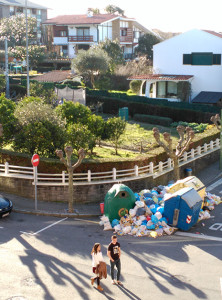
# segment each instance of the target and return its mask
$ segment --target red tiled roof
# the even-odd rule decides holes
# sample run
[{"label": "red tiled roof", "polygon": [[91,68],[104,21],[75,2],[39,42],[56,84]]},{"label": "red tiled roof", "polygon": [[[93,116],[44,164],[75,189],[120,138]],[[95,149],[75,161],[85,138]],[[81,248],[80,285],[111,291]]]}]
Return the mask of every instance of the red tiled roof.
[{"label": "red tiled roof", "polygon": [[209,33],[218,37],[222,38],[222,34],[220,33],[218,33],[214,31],[206,30],[202,30],[205,32]]},{"label": "red tiled roof", "polygon": [[71,70],[59,71],[61,70],[57,70],[53,71],[46,73],[42,75],[37,76],[31,79],[41,82],[60,82],[68,78],[72,77]]},{"label": "red tiled roof", "polygon": [[114,14],[99,14],[91,16],[92,17],[87,16],[87,14],[83,14],[85,15],[65,15],[59,16],[49,19],[44,22],[44,24],[48,24],[65,25],[87,24],[100,24],[102,23],[118,17],[120,17],[118,15]]},{"label": "red tiled roof", "polygon": [[132,76],[127,79],[132,80],[148,80],[165,81],[186,81],[193,77],[193,75],[178,75],[156,74],[149,74],[145,75],[138,75]]}]

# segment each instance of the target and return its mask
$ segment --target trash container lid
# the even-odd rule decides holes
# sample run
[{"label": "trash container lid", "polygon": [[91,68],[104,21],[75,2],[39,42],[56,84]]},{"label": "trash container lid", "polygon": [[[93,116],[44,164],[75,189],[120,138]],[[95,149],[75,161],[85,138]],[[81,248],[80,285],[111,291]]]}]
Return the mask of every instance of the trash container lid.
[{"label": "trash container lid", "polygon": [[192,171],[192,169],[190,168],[185,168],[185,171]]},{"label": "trash container lid", "polygon": [[192,188],[186,192],[182,195],[181,194],[181,199],[182,199],[187,203],[190,208],[191,208],[197,203],[203,200],[201,198],[200,196],[195,189]]}]

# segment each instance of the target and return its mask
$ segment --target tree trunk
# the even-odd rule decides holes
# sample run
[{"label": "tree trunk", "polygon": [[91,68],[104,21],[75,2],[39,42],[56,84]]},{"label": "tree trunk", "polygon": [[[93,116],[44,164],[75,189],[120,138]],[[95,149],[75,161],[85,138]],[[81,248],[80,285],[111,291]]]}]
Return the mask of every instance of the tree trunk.
[{"label": "tree trunk", "polygon": [[173,159],[174,163],[174,170],[173,168],[174,180],[176,181],[180,179],[180,171],[178,158],[177,157]]},{"label": "tree trunk", "polygon": [[73,170],[69,170],[69,196],[68,211],[69,213],[73,213],[74,212],[73,205]]}]

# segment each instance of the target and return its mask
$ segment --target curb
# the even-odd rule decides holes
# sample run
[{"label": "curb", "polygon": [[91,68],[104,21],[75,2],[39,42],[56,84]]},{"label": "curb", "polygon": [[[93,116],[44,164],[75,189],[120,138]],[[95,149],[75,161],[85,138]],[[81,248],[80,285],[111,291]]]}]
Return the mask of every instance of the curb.
[{"label": "curb", "polygon": [[30,211],[18,209],[13,209],[13,212],[25,214],[37,215],[46,216],[50,216],[64,218],[62,217],[75,218],[86,218],[95,217],[99,217],[102,215],[100,214],[86,214],[68,213],[61,213],[55,212],[37,211]]}]

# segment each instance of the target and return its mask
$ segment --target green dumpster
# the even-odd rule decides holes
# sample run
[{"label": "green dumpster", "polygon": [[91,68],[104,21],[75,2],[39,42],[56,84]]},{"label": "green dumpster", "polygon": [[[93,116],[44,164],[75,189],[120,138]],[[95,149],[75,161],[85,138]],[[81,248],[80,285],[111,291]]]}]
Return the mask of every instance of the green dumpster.
[{"label": "green dumpster", "polygon": [[134,207],[136,199],[134,194],[132,190],[127,186],[123,184],[114,184],[110,190],[107,193],[105,197],[104,206],[104,214],[109,217],[110,223],[114,219],[119,219],[123,216],[128,213],[130,209]]},{"label": "green dumpster", "polygon": [[119,118],[120,116],[122,120],[128,121],[129,117],[128,116],[128,107],[122,107],[124,108],[120,108],[119,111]]}]

